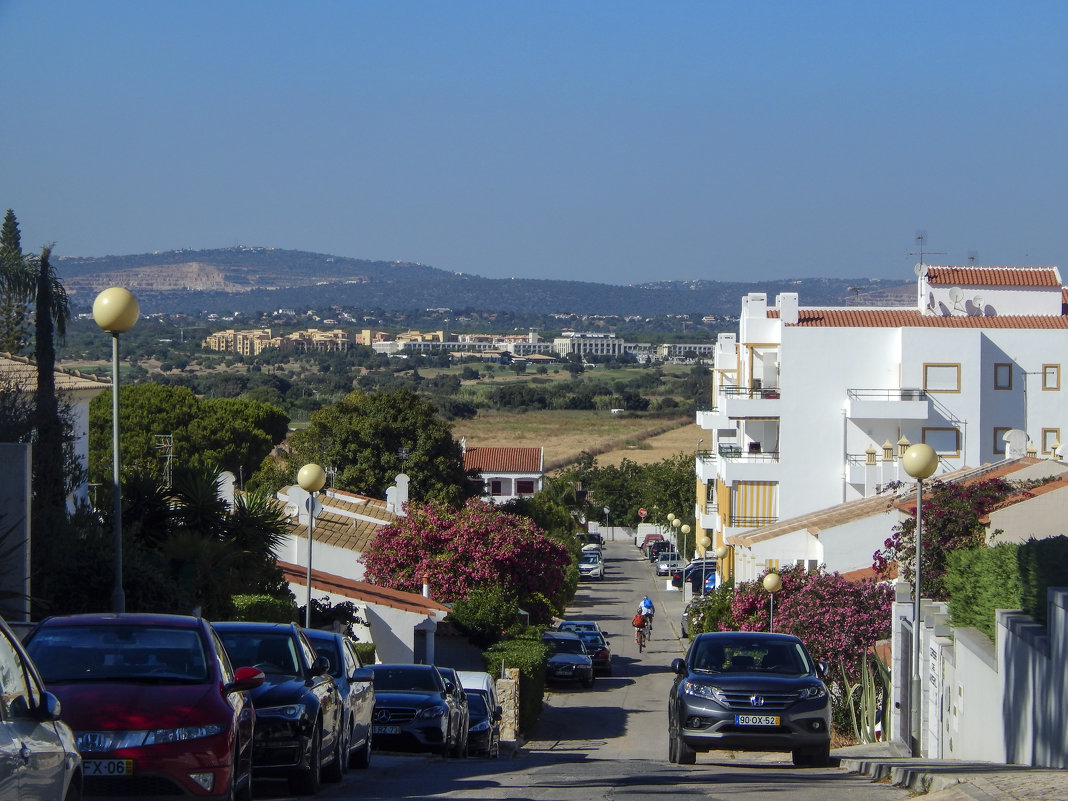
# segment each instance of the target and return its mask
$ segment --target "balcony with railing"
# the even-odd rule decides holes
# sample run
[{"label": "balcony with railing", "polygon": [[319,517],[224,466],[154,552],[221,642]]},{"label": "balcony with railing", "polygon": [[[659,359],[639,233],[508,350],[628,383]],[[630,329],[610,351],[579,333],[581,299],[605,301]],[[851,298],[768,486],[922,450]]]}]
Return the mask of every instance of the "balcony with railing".
[{"label": "balcony with railing", "polygon": [[901,389],[847,389],[846,413],[848,418],[856,420],[927,420],[930,414],[930,405],[927,393],[922,389],[899,388]]},{"label": "balcony with railing", "polygon": [[697,406],[696,413],[696,424],[704,430],[714,430],[725,427],[729,424],[729,419],[722,409],[714,405],[702,404]]},{"label": "balcony with railing", "polygon": [[728,418],[761,417],[777,417],[780,413],[780,401],[781,395],[779,387],[768,387],[757,385],[751,387],[728,385],[720,388],[720,407]]},{"label": "balcony with railing", "polygon": [[717,468],[718,458],[715,452],[706,449],[697,451],[695,459],[695,467],[698,478],[705,483],[715,480],[717,473]]},{"label": "balcony with railing", "polygon": [[719,446],[720,465],[717,471],[721,481],[727,483],[738,481],[778,481],[780,474],[780,452],[763,450],[760,443],[750,441],[744,449],[733,443],[722,442]]}]

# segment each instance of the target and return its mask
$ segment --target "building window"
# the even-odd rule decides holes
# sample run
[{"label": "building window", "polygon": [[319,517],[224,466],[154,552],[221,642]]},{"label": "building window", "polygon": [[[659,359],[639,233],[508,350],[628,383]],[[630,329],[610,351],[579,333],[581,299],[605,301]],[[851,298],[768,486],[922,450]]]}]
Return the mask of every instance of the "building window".
[{"label": "building window", "polygon": [[1007,432],[1012,429],[1008,427],[995,427],[993,430],[993,445],[992,452],[997,455],[1004,455],[1006,446],[1005,444],[1004,437]]},{"label": "building window", "polygon": [[953,458],[960,458],[960,431],[955,428],[923,428],[922,433],[922,441],[932,447],[938,455]]},{"label": "building window", "polygon": [[1041,453],[1045,455],[1051,455],[1061,443],[1060,436],[1060,428],[1043,428],[1041,435]]},{"label": "building window", "polygon": [[924,384],[923,388],[928,392],[960,393],[961,369],[960,364],[933,364],[924,364],[923,368]]},{"label": "building window", "polygon": [[490,481],[490,494],[493,496],[500,496],[503,494],[502,481],[498,479]]},{"label": "building window", "polygon": [[994,366],[994,390],[1012,390],[1012,364],[1006,363],[996,363]]},{"label": "building window", "polygon": [[518,479],[516,482],[516,495],[533,495],[535,491],[534,486],[534,481],[531,479]]},{"label": "building window", "polygon": [[1054,364],[1045,364],[1042,369],[1042,389],[1045,391],[1059,391],[1060,387],[1060,365]]}]

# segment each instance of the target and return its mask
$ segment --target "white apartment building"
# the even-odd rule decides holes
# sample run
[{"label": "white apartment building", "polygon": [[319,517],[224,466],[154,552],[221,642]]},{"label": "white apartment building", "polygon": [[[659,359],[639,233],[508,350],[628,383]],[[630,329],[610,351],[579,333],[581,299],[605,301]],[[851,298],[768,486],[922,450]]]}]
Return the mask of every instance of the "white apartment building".
[{"label": "white apartment building", "polygon": [[[797,293],[781,293],[770,306],[764,293],[749,293],[743,300],[738,333],[718,336],[712,378],[713,408],[697,412],[697,423],[708,432],[695,460],[698,485],[697,524],[716,546],[755,528],[875,495],[889,482],[911,480],[900,467],[899,456],[909,444],[927,442],[940,456],[939,474],[1027,453],[1052,456],[1068,433],[1068,411],[1061,367],[1068,359],[1068,295],[1057,268],[920,266],[917,278],[917,302],[915,308],[801,307]],[[737,579],[753,579],[774,560],[734,566]]]},{"label": "white apartment building", "polygon": [[648,358],[653,349],[650,343],[631,343],[618,337],[614,333],[576,332],[567,331],[553,340],[552,351],[561,358],[573,354],[578,354],[584,357],[592,356],[616,357],[626,354],[633,354],[639,358]]}]

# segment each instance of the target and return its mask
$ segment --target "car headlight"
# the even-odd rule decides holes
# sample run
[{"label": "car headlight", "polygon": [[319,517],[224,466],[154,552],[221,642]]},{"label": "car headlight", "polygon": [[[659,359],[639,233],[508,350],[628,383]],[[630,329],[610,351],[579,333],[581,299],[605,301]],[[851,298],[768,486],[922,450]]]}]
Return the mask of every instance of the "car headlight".
[{"label": "car headlight", "polygon": [[75,737],[78,749],[81,753],[99,753],[110,752],[126,748],[138,747],[142,745],[149,732],[145,730],[135,730],[133,731],[83,731],[75,732]]},{"label": "car headlight", "polygon": [[223,732],[226,728],[220,724],[194,726],[171,729],[159,729],[149,732],[143,744],[147,745],[181,742],[214,736]]},{"label": "car headlight", "polygon": [[490,727],[490,724],[488,720],[483,720],[471,726],[469,730],[471,732],[480,732],[489,731]]},{"label": "car headlight", "polygon": [[256,715],[260,717],[267,717],[282,718],[288,720],[302,720],[306,715],[306,711],[304,706],[300,704],[292,704],[283,706],[276,707],[256,708]]},{"label": "car headlight", "polygon": [[682,689],[684,694],[715,701],[726,706],[726,700],[725,695],[719,687],[705,683],[691,680],[685,680],[682,685]]},{"label": "car headlight", "polygon": [[444,717],[448,714],[448,710],[446,707],[438,706],[431,706],[421,710],[415,715],[416,719],[427,720]]},{"label": "car headlight", "polygon": [[798,698],[801,700],[816,699],[824,697],[828,694],[826,688],[822,683],[818,684],[812,684],[802,688],[797,691]]}]

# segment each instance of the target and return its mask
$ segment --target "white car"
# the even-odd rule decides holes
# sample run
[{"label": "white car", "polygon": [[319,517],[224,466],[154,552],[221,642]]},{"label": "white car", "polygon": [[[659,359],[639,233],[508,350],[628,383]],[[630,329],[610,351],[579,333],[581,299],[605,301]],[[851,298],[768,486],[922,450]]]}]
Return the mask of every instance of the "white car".
[{"label": "white car", "polygon": [[604,578],[605,567],[603,559],[599,553],[590,553],[588,552],[583,554],[578,564],[580,576],[586,578],[595,578],[599,580]]},{"label": "white car", "polygon": [[658,557],[656,563],[656,575],[661,576],[670,575],[673,571],[682,569],[684,563],[682,558],[679,553],[671,551],[672,552],[662,552]]}]

